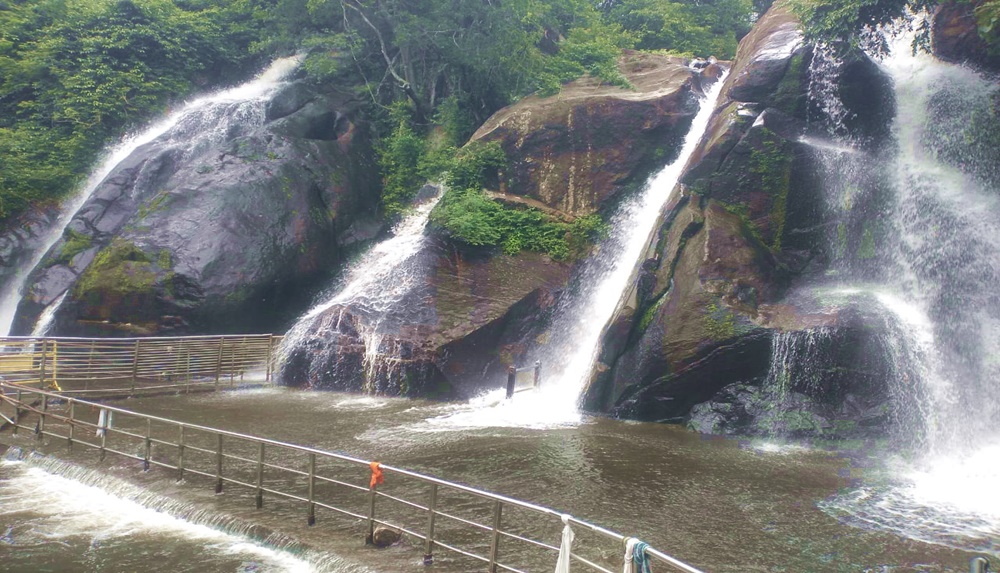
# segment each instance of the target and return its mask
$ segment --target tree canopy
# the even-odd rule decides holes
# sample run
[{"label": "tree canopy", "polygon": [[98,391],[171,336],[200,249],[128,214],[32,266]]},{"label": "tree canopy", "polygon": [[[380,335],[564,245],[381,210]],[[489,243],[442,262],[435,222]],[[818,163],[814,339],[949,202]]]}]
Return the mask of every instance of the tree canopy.
[{"label": "tree canopy", "polygon": [[[191,92],[241,80],[271,57],[306,50],[305,69],[314,82],[352,86],[369,101],[383,150],[413,153],[413,142],[389,141],[395,134],[425,140],[432,124],[444,127],[450,138],[444,147],[460,145],[489,114],[531,92],[555,93],[562,84],[585,73],[627,87],[615,64],[623,48],[670,50],[704,56],[730,57],[762,3],[745,0],[226,0],[0,0],[0,223],[37,202],[58,198],[80,182],[106,142],[145,122]],[[404,115],[388,111],[401,100],[410,110]]]}]

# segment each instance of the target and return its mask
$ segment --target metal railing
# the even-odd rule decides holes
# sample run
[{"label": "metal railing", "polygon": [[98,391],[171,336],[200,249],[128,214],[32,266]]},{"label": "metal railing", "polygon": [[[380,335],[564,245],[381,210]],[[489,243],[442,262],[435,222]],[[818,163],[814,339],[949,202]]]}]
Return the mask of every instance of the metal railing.
[{"label": "metal railing", "polygon": [[233,384],[249,375],[264,383],[271,382],[276,360],[276,348],[282,338],[263,333],[256,335],[102,339],[80,338],[46,338],[12,337],[0,338],[0,380],[22,384],[56,388],[65,394],[81,395],[134,394],[154,391],[216,388],[226,383]]},{"label": "metal railing", "polygon": [[[218,493],[228,484],[252,491],[258,510],[264,506],[265,497],[303,505],[307,524],[315,525],[318,509],[362,523],[370,541],[377,525],[389,527],[423,542],[424,563],[432,563],[435,549],[443,549],[485,565],[490,573],[500,570],[521,573],[529,567],[539,569],[551,567],[560,548],[545,540],[557,540],[565,519],[578,535],[571,558],[588,570],[609,573],[620,569],[628,537],[548,508],[400,468],[327,451],[149,415],[13,384],[0,383],[0,417],[13,431],[24,430],[97,450],[102,459],[108,452],[141,462],[146,470],[154,465],[175,472],[178,480],[194,476],[205,477]],[[652,560],[688,573],[701,573],[697,569],[651,547],[645,553]],[[383,474],[384,483],[375,483],[376,469]],[[98,436],[92,442],[84,436]]]},{"label": "metal railing", "polygon": [[508,376],[506,388],[506,398],[512,398],[516,393],[540,388],[541,383],[541,379],[540,375],[541,365],[540,361],[536,361],[533,366],[517,368],[513,366],[508,367]]}]

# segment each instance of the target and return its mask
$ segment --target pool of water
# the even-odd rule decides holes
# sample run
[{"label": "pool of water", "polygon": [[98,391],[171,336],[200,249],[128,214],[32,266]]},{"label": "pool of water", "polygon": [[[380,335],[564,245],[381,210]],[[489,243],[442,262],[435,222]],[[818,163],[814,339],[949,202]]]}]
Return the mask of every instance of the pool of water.
[{"label": "pool of water", "polygon": [[[844,498],[884,485],[893,455],[878,444],[839,444],[834,448],[708,437],[669,425],[625,422],[589,416],[526,417],[525,410],[491,395],[468,404],[445,404],[410,400],[269,388],[222,393],[127,400],[118,405],[133,410],[373,459],[543,505],[638,538],[701,569],[713,572],[852,572],[967,571],[972,549],[990,548],[951,536],[914,538],[902,532],[871,525],[842,510]],[[32,461],[0,465],[1,527],[13,527],[14,544],[0,545],[0,569],[15,571],[80,570],[132,570],[139,555],[148,571],[421,571],[419,540],[380,553],[364,547],[358,523],[348,521],[325,529],[306,526],[301,506],[267,502],[263,511],[254,510],[251,491],[215,495],[205,486],[178,484],[166,470],[141,471],[141,463],[108,459],[100,469],[146,492],[223,512],[245,523],[258,522],[309,549],[274,542],[274,534],[227,534],[163,513],[163,501],[122,500],[137,506],[114,513],[135,518],[102,516],[102,508],[119,503],[98,484],[87,486]],[[93,451],[72,451],[55,441],[46,449],[84,467],[98,466]],[[439,553],[432,571],[482,570],[486,567]],[[20,548],[11,562],[4,551],[31,542],[39,566]],[[84,504],[47,502],[80,486],[94,489],[68,495]],[[204,527],[204,533],[175,533],[175,528]],[[552,569],[555,556],[548,567],[535,560],[530,570]],[[101,555],[102,567],[90,563],[95,551]],[[549,542],[558,545],[558,528]]]}]

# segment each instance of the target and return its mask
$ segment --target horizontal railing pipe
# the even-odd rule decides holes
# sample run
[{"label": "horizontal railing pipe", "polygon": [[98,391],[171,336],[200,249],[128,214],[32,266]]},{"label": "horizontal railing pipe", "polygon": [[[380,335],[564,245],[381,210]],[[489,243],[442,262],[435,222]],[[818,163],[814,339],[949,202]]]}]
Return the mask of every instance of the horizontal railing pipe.
[{"label": "horizontal railing pipe", "polygon": [[[367,483],[373,462],[345,454],[144,414],[105,404],[86,401],[45,390],[0,381],[0,404],[11,404],[20,415],[8,421],[12,428],[29,428],[24,418],[32,414],[46,417],[46,423],[40,426],[40,435],[63,439],[91,448],[153,466],[210,479],[219,493],[226,484],[255,491],[256,507],[262,508],[262,495],[306,504],[307,523],[315,523],[317,508],[367,523],[369,535],[377,525],[391,527],[425,542],[424,563],[431,563],[433,549],[447,550],[487,564],[489,569],[519,572],[523,569],[503,562],[507,543],[519,543],[551,553],[558,553],[559,547],[530,537],[521,530],[518,534],[505,530],[504,524],[521,510],[590,531],[624,549],[627,536],[543,506],[386,464],[379,465],[385,479],[407,478],[429,487],[432,497],[428,506],[394,490],[390,493],[352,483],[332,471],[331,461],[347,464],[336,471],[353,471]],[[442,535],[441,523],[450,523],[490,535],[488,554],[482,555],[458,546],[454,540]],[[487,502],[491,508],[487,524],[463,516],[448,507],[449,495],[458,493]],[[391,506],[394,510],[408,511],[428,519],[429,527],[424,534],[392,515],[378,515]],[[648,557],[685,573],[702,573],[697,569],[656,549],[647,548]],[[333,487],[356,496],[357,509],[366,506],[366,515],[325,498]],[[610,568],[574,551],[570,558],[593,571],[612,573]],[[96,423],[81,419],[84,413],[104,410],[102,420],[114,418],[114,424]],[[169,452],[176,447],[175,463],[154,457],[153,446],[159,446]],[[265,458],[265,452],[287,456],[285,460],[298,460],[299,467],[289,467],[293,462]],[[99,443],[93,443],[82,437],[96,430],[101,434]],[[69,417],[54,409],[64,404],[72,411]],[[56,430],[59,424],[70,426],[67,435]],[[168,437],[170,429],[179,431],[177,440]],[[394,504],[376,505],[378,497]],[[428,488],[418,488],[421,502]],[[129,453],[122,443],[143,454]],[[307,461],[303,470],[301,459]]]}]

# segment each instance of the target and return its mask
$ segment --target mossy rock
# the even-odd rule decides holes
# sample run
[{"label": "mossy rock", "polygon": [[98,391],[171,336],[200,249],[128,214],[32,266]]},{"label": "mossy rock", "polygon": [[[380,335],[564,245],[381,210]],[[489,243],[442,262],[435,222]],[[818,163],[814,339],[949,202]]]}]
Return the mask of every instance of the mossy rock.
[{"label": "mossy rock", "polygon": [[168,270],[160,267],[161,262],[169,262],[169,256],[151,255],[127,240],[116,238],[104,249],[98,253],[91,264],[78,280],[73,290],[73,298],[82,305],[80,318],[86,320],[104,320],[115,321],[120,313],[127,312],[129,320],[156,320],[158,278]]}]

